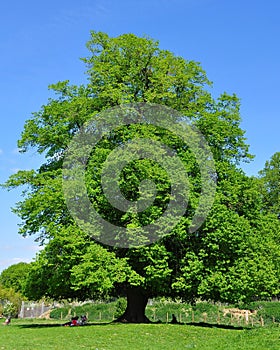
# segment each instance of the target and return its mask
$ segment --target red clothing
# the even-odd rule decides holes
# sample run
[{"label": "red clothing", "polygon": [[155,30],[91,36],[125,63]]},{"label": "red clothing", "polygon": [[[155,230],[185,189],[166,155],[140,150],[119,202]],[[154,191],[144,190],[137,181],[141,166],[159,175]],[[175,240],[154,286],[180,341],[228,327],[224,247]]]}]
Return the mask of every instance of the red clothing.
[{"label": "red clothing", "polygon": [[71,322],[71,326],[77,326],[78,324],[76,319],[73,319]]}]

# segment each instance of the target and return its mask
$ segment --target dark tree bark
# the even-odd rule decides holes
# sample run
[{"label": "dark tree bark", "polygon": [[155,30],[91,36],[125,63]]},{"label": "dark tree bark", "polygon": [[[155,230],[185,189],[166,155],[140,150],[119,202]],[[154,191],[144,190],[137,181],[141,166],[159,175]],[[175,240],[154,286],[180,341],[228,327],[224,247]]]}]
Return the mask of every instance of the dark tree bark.
[{"label": "dark tree bark", "polygon": [[149,323],[150,321],[145,315],[145,309],[148,301],[148,297],[147,296],[141,288],[135,288],[137,287],[128,289],[126,294],[127,296],[127,306],[125,311],[124,314],[117,319],[117,322],[140,323]]}]

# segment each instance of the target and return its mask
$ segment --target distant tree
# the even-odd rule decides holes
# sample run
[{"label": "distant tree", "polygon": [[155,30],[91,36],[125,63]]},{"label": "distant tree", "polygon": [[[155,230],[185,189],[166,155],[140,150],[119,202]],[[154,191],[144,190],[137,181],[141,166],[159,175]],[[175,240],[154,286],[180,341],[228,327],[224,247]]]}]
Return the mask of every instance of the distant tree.
[{"label": "distant tree", "polygon": [[11,288],[15,290],[16,292],[20,292],[21,293],[23,289],[23,285],[28,274],[30,268],[30,264],[22,262],[19,263],[15,264],[14,264],[10,266],[1,272],[0,277],[0,284],[1,284],[6,288]]},{"label": "distant tree", "polygon": [[[276,247],[274,240],[267,231],[262,229],[261,202],[256,183],[244,175],[237,165],[241,161],[247,161],[251,159],[245,139],[244,132],[240,127],[239,100],[235,95],[222,94],[216,101],[209,92],[210,83],[205,73],[198,63],[186,60],[160,48],[155,40],[127,34],[112,39],[106,33],[92,32],[88,47],[91,56],[84,59],[88,69],[88,85],[72,86],[67,82],[60,82],[50,87],[58,96],[53,98],[27,121],[18,144],[23,153],[32,148],[46,156],[46,162],[37,170],[21,171],[11,176],[6,185],[8,189],[25,185],[24,197],[13,210],[23,220],[19,231],[23,236],[36,234],[38,240],[46,244],[31,267],[25,286],[25,294],[31,298],[39,298],[45,295],[55,298],[76,298],[83,299],[114,295],[125,295],[128,301],[126,310],[120,319],[130,322],[146,322],[145,309],[149,298],[160,296],[179,297],[193,302],[198,298],[238,302],[255,297],[267,296],[277,292],[279,277],[269,250],[262,248],[263,241],[267,241],[267,247]],[[101,174],[104,161],[113,149],[129,143],[135,138],[146,138],[164,143],[179,156],[189,177],[189,203],[185,214],[175,228],[167,235],[150,245],[126,248],[110,246],[93,239],[79,228],[68,211],[62,188],[62,165],[70,142],[87,120],[94,120],[98,127],[99,114],[108,108],[127,103],[155,103],[172,108],[190,119],[203,134],[211,148],[216,164],[217,191],[214,205],[205,223],[192,233],[188,229],[199,201],[201,188],[201,176],[191,149],[175,135],[164,129],[140,124],[125,125],[97,142],[88,160],[85,180],[89,198],[106,220],[118,226],[141,229],[143,225],[157,219],[168,205],[171,198],[169,177],[162,167],[149,159],[139,159],[123,168],[118,185],[127,201],[135,201],[141,197],[139,185],[144,178],[156,183],[157,197],[148,209],[140,213],[126,212],[114,208],[106,199],[102,189]],[[99,236],[97,225],[93,236]],[[278,249],[273,254],[278,257]]]},{"label": "distant tree", "polygon": [[280,152],[276,152],[271,158],[270,160],[266,161],[265,166],[259,173],[261,188],[263,199],[264,208],[268,211],[275,214],[280,217]]}]

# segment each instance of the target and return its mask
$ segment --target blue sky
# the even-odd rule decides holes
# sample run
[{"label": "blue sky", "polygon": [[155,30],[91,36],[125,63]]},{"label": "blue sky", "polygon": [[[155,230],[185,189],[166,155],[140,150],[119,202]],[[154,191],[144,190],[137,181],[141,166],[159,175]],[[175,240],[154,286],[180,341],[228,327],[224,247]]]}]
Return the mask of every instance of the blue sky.
[{"label": "blue sky", "polygon": [[[32,150],[24,156],[17,152],[17,143],[25,121],[46,102],[50,94],[47,88],[49,84],[68,79],[75,85],[86,81],[84,64],[78,59],[87,55],[85,44],[89,37],[90,30],[104,31],[113,36],[130,32],[140,35],[147,35],[160,41],[160,47],[171,51],[185,58],[198,61],[206,71],[209,79],[213,82],[213,94],[217,96],[225,91],[229,93],[236,93],[241,99],[242,126],[245,131],[251,151],[256,157],[252,163],[242,167],[250,175],[256,175],[270,157],[279,150],[280,108],[279,102],[280,28],[279,22],[280,4],[277,0],[260,1],[256,0],[237,0],[233,1],[217,0],[81,0],[50,0],[43,2],[32,0],[11,0],[0,2],[0,89],[1,117],[0,140],[0,183],[4,182],[8,176],[19,169],[29,169],[38,166],[40,160]],[[20,190],[10,192],[0,189],[0,271],[12,264],[22,261],[29,261],[35,256],[38,247],[32,238],[25,239],[17,235],[19,220],[9,209],[20,199]]]}]

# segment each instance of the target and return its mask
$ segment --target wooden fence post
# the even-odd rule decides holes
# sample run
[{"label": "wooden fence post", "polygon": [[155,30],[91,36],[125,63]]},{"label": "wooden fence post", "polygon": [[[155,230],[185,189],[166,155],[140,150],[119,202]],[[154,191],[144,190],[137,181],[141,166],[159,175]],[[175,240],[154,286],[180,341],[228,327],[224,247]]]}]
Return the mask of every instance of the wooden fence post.
[{"label": "wooden fence post", "polygon": [[245,323],[248,324],[249,320],[249,314],[247,309],[245,312]]},{"label": "wooden fence post", "polygon": [[220,324],[220,312],[218,311],[217,319],[217,323]]},{"label": "wooden fence post", "polygon": [[205,312],[201,315],[203,315],[203,320],[205,324],[207,321],[207,316],[208,316],[206,312]]}]

